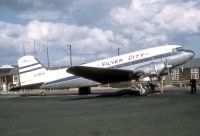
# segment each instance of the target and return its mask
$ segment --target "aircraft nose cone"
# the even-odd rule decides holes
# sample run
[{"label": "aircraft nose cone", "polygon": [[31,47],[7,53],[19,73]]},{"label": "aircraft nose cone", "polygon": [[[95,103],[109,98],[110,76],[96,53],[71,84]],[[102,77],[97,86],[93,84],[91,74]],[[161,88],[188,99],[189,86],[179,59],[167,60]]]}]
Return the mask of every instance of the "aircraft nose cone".
[{"label": "aircraft nose cone", "polygon": [[186,57],[189,61],[191,59],[195,56],[195,52],[190,50],[185,50],[186,56]]},{"label": "aircraft nose cone", "polygon": [[193,54],[193,58],[195,56],[195,52],[193,51],[192,50]]},{"label": "aircraft nose cone", "polygon": [[190,57],[193,58],[195,56],[195,52],[193,51],[188,52],[190,53]]}]

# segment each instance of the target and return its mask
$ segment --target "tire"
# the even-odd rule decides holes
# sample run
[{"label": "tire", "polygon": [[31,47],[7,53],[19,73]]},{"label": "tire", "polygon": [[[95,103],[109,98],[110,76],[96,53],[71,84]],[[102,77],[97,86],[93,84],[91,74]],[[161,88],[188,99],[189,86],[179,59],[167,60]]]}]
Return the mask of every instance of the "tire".
[{"label": "tire", "polygon": [[138,91],[139,95],[142,96],[147,96],[149,94],[150,90],[148,86],[145,86],[143,85],[142,91]]},{"label": "tire", "polygon": [[86,95],[91,94],[91,88],[89,87],[82,87],[80,88],[79,89],[79,95]]}]

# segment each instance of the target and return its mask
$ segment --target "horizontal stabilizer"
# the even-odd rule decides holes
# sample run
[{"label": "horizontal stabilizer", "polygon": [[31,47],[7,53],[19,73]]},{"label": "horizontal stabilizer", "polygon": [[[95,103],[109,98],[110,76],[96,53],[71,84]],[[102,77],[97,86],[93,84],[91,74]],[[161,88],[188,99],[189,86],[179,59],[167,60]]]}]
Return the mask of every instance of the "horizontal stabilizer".
[{"label": "horizontal stabilizer", "polygon": [[38,84],[33,84],[21,86],[15,86],[10,88],[9,91],[17,91],[23,89],[39,89],[43,83],[36,83]]},{"label": "horizontal stabilizer", "polygon": [[101,84],[117,82],[128,81],[132,79],[137,79],[142,75],[145,73],[141,72],[134,72],[131,70],[114,69],[108,68],[89,67],[87,67],[89,66],[73,66],[75,67],[71,67],[66,71],[77,76],[79,76],[88,79],[98,82],[103,83]]}]

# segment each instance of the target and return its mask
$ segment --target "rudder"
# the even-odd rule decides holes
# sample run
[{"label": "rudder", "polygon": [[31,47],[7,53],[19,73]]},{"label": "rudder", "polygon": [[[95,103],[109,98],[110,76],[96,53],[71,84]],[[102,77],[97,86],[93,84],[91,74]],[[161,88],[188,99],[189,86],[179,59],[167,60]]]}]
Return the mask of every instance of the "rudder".
[{"label": "rudder", "polygon": [[20,82],[21,86],[27,85],[31,85],[41,83],[45,82],[44,81],[44,77],[46,73],[47,70],[46,69],[35,57],[31,56],[25,56],[21,57],[18,61],[19,70]]}]

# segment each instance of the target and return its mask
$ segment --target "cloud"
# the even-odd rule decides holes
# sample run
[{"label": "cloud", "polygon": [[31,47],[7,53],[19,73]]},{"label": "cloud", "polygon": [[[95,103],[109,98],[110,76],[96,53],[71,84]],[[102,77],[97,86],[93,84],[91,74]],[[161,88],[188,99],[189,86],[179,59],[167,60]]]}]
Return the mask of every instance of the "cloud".
[{"label": "cloud", "polygon": [[17,17],[23,20],[28,21],[34,20],[47,21],[51,21],[53,20],[57,22],[65,22],[80,25],[94,26],[98,24],[104,23],[108,23],[107,21],[109,16],[109,12],[115,7],[121,5],[121,6],[125,6],[130,3],[131,0],[125,0],[127,1],[121,0],[110,1],[104,0],[99,1],[89,0],[80,0],[76,1],[72,0],[57,0],[59,1],[51,0],[2,0],[0,3],[0,7],[3,7],[15,12],[17,15]]},{"label": "cloud", "polygon": [[50,9],[61,9],[61,10],[67,5],[65,4],[69,4],[73,2],[73,0],[57,0],[59,1],[51,0],[1,0],[1,4],[0,6],[2,7],[6,7],[6,8],[14,10],[18,12],[24,12],[33,10],[38,9],[45,9],[43,10]]},{"label": "cloud", "polygon": [[129,4],[130,2],[130,0],[125,1],[123,0],[115,0],[114,2],[112,1],[103,0],[99,1],[89,0],[78,0],[80,1],[75,1],[70,5],[68,10],[69,14],[68,14],[72,19],[76,20],[76,22],[80,25],[90,25],[97,24],[102,22],[106,22],[109,16],[110,11],[115,7],[118,6],[125,6]]},{"label": "cloud", "polygon": [[[39,22],[41,21],[34,20],[36,21],[31,21],[27,26],[27,35],[29,39],[34,39],[40,41],[48,41],[52,43],[54,42],[58,42],[62,43],[61,47],[62,46],[66,45],[66,43],[71,43],[74,47],[76,49],[80,51],[88,52],[92,52],[99,51],[99,52],[104,51],[111,48],[117,44],[123,44],[125,45],[129,42],[121,36],[115,35],[112,31],[108,30],[104,30],[97,28],[91,28],[87,26],[68,25],[63,23]],[[88,48],[88,50],[84,49]]]},{"label": "cloud", "polygon": [[0,65],[5,65],[6,64],[13,65],[17,65],[16,57],[17,58],[18,58],[20,54],[16,49],[17,48],[10,48],[12,47],[9,48],[5,46],[2,47],[1,45],[0,63]]},{"label": "cloud", "polygon": [[162,11],[155,16],[155,23],[157,23],[161,29],[171,32],[175,30],[176,33],[195,33],[200,31],[200,9],[196,9],[195,7],[195,3],[192,3],[188,2],[190,3],[186,3],[179,5],[166,5],[162,10]]},{"label": "cloud", "polygon": [[[56,50],[52,51],[54,55],[61,50],[66,49],[66,45],[71,44],[74,52],[74,57],[77,59],[79,54],[83,55],[94,56],[98,57],[97,53],[98,54],[102,54],[106,51],[109,52],[116,48],[119,45],[124,45],[128,44],[128,40],[123,38],[122,36],[116,35],[110,30],[104,30],[97,28],[91,28],[87,26],[70,25],[62,23],[43,22],[35,20],[23,26],[22,25],[18,25],[2,22],[1,21],[0,26],[1,43],[0,45],[5,46],[8,48],[15,47],[18,52],[22,54],[25,49],[26,53],[33,54],[33,40],[35,40],[36,45],[36,49],[38,53],[43,53],[48,43],[49,48],[53,48]],[[76,62],[80,63],[81,59]]]},{"label": "cloud", "polygon": [[[62,64],[68,60],[68,49],[66,45],[72,45],[74,59],[79,63],[91,61],[99,58],[103,58],[117,54],[117,48],[120,48],[120,53],[126,53],[132,50],[136,50],[148,47],[161,45],[164,44],[180,44],[188,47],[193,45],[192,49],[197,48],[199,43],[198,36],[200,32],[200,1],[188,0],[178,0],[174,1],[168,0],[119,0],[111,1],[103,0],[99,1],[89,0],[81,0],[77,1],[71,0],[61,0],[57,1],[51,0],[41,0],[37,1],[33,0],[2,0],[0,3],[0,12],[3,8],[5,12],[11,11],[18,20],[10,19],[12,24],[2,20],[9,20],[9,15],[7,16],[0,17],[0,45],[6,52],[5,48],[10,48],[15,49],[18,56],[22,55],[24,50],[29,54],[33,54],[34,39],[36,45],[37,55],[44,60],[46,52],[46,46],[49,45],[49,52],[51,53],[53,64]],[[43,57],[39,55],[43,53]]]},{"label": "cloud", "polygon": [[122,7],[118,7],[112,10],[110,14],[112,22],[114,29],[113,28],[114,33],[120,34],[129,39],[136,45],[142,45],[143,47],[150,46],[154,46],[159,44],[163,44],[170,40],[175,35],[186,35],[194,33],[199,33],[200,29],[200,15],[199,2],[192,1],[188,1],[182,2],[184,1],[171,2],[167,0],[142,0],[144,1],[137,0],[133,0],[129,7],[126,8]]},{"label": "cloud", "polygon": [[23,37],[26,32],[23,26],[18,24],[18,25],[7,23],[0,21],[0,44],[1,42],[0,46],[6,46],[11,47],[15,45],[20,41],[21,42],[24,37]]},{"label": "cloud", "polygon": [[60,12],[56,11],[47,10],[43,11],[45,10],[39,10],[41,11],[37,11],[33,12],[31,11],[24,13],[23,13],[17,16],[22,19],[35,20],[57,20],[61,18],[62,18],[62,14]]}]

